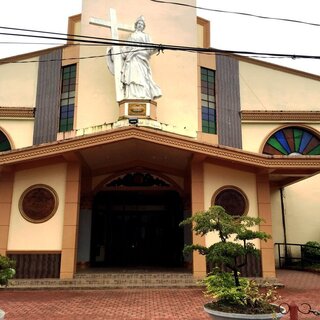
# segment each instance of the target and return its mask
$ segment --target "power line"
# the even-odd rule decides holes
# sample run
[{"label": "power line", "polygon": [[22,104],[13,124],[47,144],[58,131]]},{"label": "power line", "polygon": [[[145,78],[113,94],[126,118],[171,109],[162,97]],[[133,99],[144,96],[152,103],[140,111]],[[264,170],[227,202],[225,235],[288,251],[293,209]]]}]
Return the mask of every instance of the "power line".
[{"label": "power line", "polygon": [[244,12],[231,11],[225,10],[214,9],[197,6],[189,5],[190,4],[181,3],[170,1],[154,0],[150,0],[150,1],[163,4],[168,4],[181,6],[194,8],[196,9],[210,11],[214,12],[231,14],[240,15],[256,18],[264,19],[281,21],[286,22],[297,23],[302,24],[319,27],[320,25],[320,24],[308,22],[300,20],[289,19],[285,18],[272,17],[260,15],[252,14]]},{"label": "power line", "polygon": [[[181,51],[212,54],[221,54],[225,55],[229,54],[238,54],[248,56],[256,55],[255,56],[276,58],[307,59],[320,59],[320,56],[311,55],[289,54],[261,52],[248,51],[230,50],[226,50],[215,48],[207,48],[172,45],[168,44],[146,43],[123,40],[116,40],[114,39],[68,34],[26,29],[20,29],[0,26],[0,29],[7,29],[18,31],[23,31],[33,33],[47,34],[45,35],[26,34],[1,32],[0,35],[37,38],[65,41],[75,41],[81,44],[94,45],[117,46],[140,47],[146,50],[157,50],[159,54],[165,50],[176,51]],[[53,36],[48,36],[51,35],[61,35],[61,37]]]},{"label": "power line", "polygon": [[[11,63],[23,64],[34,63],[41,63],[52,62],[61,61],[78,60],[82,60],[100,58],[105,58],[108,56],[114,56],[132,52],[130,51],[124,51],[120,53],[110,53],[101,55],[97,55],[81,57],[74,57],[55,59],[39,60],[35,60],[17,61],[9,62]],[[143,51],[148,50],[150,49],[140,49],[136,51]],[[5,60],[7,59],[2,59]]]},{"label": "power line", "polygon": [[23,45],[56,45],[54,46],[60,45],[60,43],[56,43],[40,42],[25,42],[9,41],[0,41],[0,44],[7,44],[18,45],[16,44]]}]

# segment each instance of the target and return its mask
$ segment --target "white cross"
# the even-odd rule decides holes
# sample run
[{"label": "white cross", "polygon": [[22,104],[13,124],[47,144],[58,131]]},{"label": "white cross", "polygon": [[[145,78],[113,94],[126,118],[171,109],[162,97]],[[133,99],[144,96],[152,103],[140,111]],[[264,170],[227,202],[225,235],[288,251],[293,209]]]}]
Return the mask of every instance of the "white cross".
[{"label": "white cross", "polygon": [[[89,23],[99,26],[111,28],[111,34],[113,40],[119,40],[118,30],[128,31],[133,32],[134,28],[131,26],[123,24],[117,22],[116,10],[110,7],[110,21],[106,21],[102,19],[96,18],[90,18]],[[117,45],[112,47],[113,60],[114,64],[114,73],[115,79],[116,95],[117,101],[121,101],[123,98],[123,92],[121,84],[121,74],[122,62],[121,55],[120,46]]]}]

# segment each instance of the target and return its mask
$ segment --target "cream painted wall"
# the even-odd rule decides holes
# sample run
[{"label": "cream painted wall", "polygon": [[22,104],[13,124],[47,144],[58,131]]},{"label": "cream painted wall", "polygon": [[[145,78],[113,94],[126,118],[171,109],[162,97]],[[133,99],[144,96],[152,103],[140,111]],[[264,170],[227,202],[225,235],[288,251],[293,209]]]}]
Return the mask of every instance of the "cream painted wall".
[{"label": "cream painted wall", "polygon": [[242,123],[242,144],[243,150],[253,152],[259,153],[261,150],[265,141],[270,134],[275,130],[276,130],[282,126],[280,124],[268,123]]},{"label": "cream painted wall", "polygon": [[280,129],[285,126],[307,125],[307,127],[320,133],[320,124],[310,123],[304,123],[304,124],[285,122],[280,123],[262,122],[256,123],[258,122],[246,122],[242,124],[242,142],[243,150],[248,151],[260,153],[263,148],[264,144],[269,136],[274,132]]},{"label": "cream painted wall", "polygon": [[[304,244],[309,240],[320,241],[320,234],[319,230],[320,220],[319,210],[320,188],[320,175],[318,175],[294,184],[284,189],[285,199],[284,198],[285,208],[286,224],[287,242]],[[274,131],[281,127],[286,123],[242,123],[243,150],[260,153],[264,143],[268,136]],[[279,190],[275,190],[271,195],[272,207],[273,235],[274,242],[278,242],[283,243],[284,239],[281,212],[280,194]],[[320,132],[320,125],[312,123],[307,125],[311,128]]]},{"label": "cream painted wall", "polygon": [[[2,107],[35,107],[36,101],[37,78],[38,74],[38,64],[39,63],[35,62],[30,63],[16,63],[0,64],[0,99]],[[39,61],[37,57],[34,57],[29,59],[23,60],[23,62]]]},{"label": "cream painted wall", "polygon": [[[65,164],[58,164],[54,165],[46,166],[16,172],[14,182],[14,189],[12,203],[8,242],[8,251],[19,250],[29,251],[36,250],[61,250],[62,246],[63,223],[64,213],[65,192],[66,166]],[[53,217],[47,221],[43,223],[36,224],[29,222],[22,217],[19,210],[18,205],[20,197],[25,190],[35,184],[45,184],[52,187],[57,192],[59,200],[59,205],[57,211]]]},{"label": "cream painted wall", "polygon": [[[145,32],[149,34],[153,42],[157,43],[196,46],[197,40],[196,10],[180,7],[174,10],[170,7],[144,0],[136,1],[132,0],[122,1],[112,0],[108,1],[102,0],[89,1],[83,0],[82,6],[83,10],[81,26],[82,34],[91,36],[111,38],[110,29],[88,24],[90,17],[94,17],[109,20],[109,7],[116,9],[119,22],[132,25],[140,15],[144,15],[146,23]],[[197,108],[198,104],[197,87],[197,55],[192,53],[164,51],[158,55],[151,56],[151,66],[154,80],[161,88],[164,96],[157,100],[158,105],[157,110],[158,121],[172,125],[181,126],[181,132],[185,133],[183,129],[197,130],[198,121]],[[114,86],[114,79],[107,67],[105,57],[100,58],[80,60],[79,64],[78,105],[76,127],[81,128],[100,124],[113,122],[118,119],[118,106],[116,102]],[[106,47],[95,47],[81,46],[80,53],[81,57],[106,54]],[[126,39],[129,34],[125,32],[120,32],[120,39]],[[195,0],[187,0],[191,4],[195,4]]]},{"label": "cream painted wall", "polygon": [[[258,211],[256,189],[256,178],[254,174],[243,172],[239,170],[226,168],[219,166],[211,164],[204,164],[204,205],[207,210],[211,205],[211,201],[212,197],[217,190],[222,187],[228,185],[237,187],[242,190],[247,197],[248,198],[249,206],[248,216],[257,217],[258,215]],[[208,234],[206,238],[206,245],[210,245],[218,240],[217,236],[212,234]],[[259,243],[255,241],[255,245],[259,248]]]},{"label": "cream painted wall", "polygon": [[[309,241],[320,241],[320,234],[319,230],[320,222],[319,208],[320,190],[320,176],[318,175],[288,187],[284,189],[284,214],[286,235],[287,243],[300,244],[304,244]],[[284,243],[285,240],[281,204],[281,196],[279,190],[273,190],[271,195],[272,209],[273,233],[273,237],[274,243]],[[299,257],[298,247],[290,247],[291,253],[295,253]],[[277,247],[276,246],[275,257],[278,265],[279,263]]]},{"label": "cream painted wall", "polygon": [[241,110],[283,110],[287,111],[294,110],[304,111],[319,110],[320,92],[320,81],[305,77],[294,74],[241,61],[239,63],[240,82]]},{"label": "cream painted wall", "polygon": [[286,188],[284,194],[284,200],[286,220],[287,230],[287,241],[293,243],[301,243],[303,244],[308,241],[320,241],[320,233],[319,229],[320,223],[319,205],[320,193],[320,175],[318,175]]},{"label": "cream painted wall", "polygon": [[12,149],[17,148],[21,148],[33,145],[33,137],[34,119],[0,119],[0,130],[4,132],[12,145]]}]

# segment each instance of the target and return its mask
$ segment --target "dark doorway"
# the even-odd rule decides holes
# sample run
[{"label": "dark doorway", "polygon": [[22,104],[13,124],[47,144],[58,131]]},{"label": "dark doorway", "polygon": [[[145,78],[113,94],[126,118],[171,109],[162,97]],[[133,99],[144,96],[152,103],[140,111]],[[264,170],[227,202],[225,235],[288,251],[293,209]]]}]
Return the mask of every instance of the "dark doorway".
[{"label": "dark doorway", "polygon": [[169,268],[176,267],[181,267],[183,263],[182,251],[184,242],[183,237],[183,230],[179,225],[183,218],[183,213],[180,195],[175,191],[139,191],[104,191],[97,194],[94,201],[92,228],[91,264],[95,267],[165,267]]}]

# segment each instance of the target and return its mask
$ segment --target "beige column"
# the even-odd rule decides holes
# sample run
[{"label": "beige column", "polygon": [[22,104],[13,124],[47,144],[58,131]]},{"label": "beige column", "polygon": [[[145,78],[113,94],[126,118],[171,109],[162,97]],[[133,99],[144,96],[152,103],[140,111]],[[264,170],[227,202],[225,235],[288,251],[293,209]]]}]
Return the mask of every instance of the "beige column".
[{"label": "beige column", "polygon": [[78,229],[79,211],[80,194],[81,176],[81,168],[79,163],[75,162],[70,162],[67,166],[66,188],[65,195],[64,221],[62,247],[61,260],[60,278],[63,279],[73,278],[76,271],[77,236]]},{"label": "beige column", "polygon": [[[203,159],[197,158],[195,157],[191,163],[191,193],[192,209],[192,213],[195,214],[196,212],[204,210],[204,176]],[[206,261],[205,256],[201,255],[197,252],[193,252],[193,274],[195,278],[203,278],[206,274]],[[197,244],[205,246],[205,238],[200,236],[193,233],[193,244]]]},{"label": "beige column", "polygon": [[[269,178],[267,174],[263,175],[257,175],[257,189],[258,209],[259,217],[265,221],[260,224],[260,230],[272,235],[272,221],[271,204],[270,191]],[[275,269],[274,243],[272,239],[271,239],[266,242],[261,240],[260,244],[262,260],[262,269],[263,277],[266,278],[270,277],[272,278],[276,276]]]},{"label": "beige column", "polygon": [[0,173],[0,255],[6,255],[7,247],[8,243],[8,239],[10,220],[12,200],[13,189],[14,175],[12,172],[6,172],[4,171]]}]

